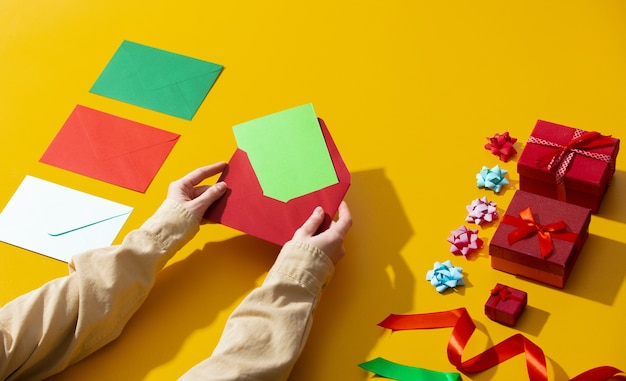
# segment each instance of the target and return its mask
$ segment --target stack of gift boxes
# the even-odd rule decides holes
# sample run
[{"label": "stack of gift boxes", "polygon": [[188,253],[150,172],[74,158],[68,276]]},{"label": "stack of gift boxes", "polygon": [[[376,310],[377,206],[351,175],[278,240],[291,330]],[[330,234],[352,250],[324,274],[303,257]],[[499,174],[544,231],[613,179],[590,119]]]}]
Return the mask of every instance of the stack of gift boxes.
[{"label": "stack of gift boxes", "polygon": [[[563,288],[586,241],[592,213],[598,213],[604,196],[615,170],[615,163],[619,148],[619,139],[596,132],[587,131],[539,120],[527,141],[517,164],[521,190],[516,191],[489,244],[492,268],[559,288]],[[485,304],[485,312],[491,319],[513,326],[527,303],[526,293],[498,283]]]}]

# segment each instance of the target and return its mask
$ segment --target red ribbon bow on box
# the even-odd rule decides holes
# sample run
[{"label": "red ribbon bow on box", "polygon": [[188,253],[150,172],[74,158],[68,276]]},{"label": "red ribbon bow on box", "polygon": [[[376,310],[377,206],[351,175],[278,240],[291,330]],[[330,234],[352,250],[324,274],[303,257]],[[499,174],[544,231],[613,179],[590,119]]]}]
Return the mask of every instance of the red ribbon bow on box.
[{"label": "red ribbon bow on box", "polygon": [[501,301],[505,301],[509,299],[518,300],[518,301],[523,299],[513,294],[512,294],[509,287],[498,284],[495,288],[491,290],[491,295],[493,296],[497,296],[495,300],[494,306],[498,304],[497,303]]},{"label": "red ribbon bow on box", "polygon": [[553,251],[552,237],[571,242],[576,242],[578,235],[577,233],[564,231],[567,227],[564,221],[560,221],[548,224],[539,224],[535,222],[533,214],[530,207],[528,207],[519,213],[521,219],[510,215],[503,216],[502,222],[516,227],[517,229],[509,233],[507,238],[509,246],[533,233],[537,233],[540,249],[541,257],[544,258]]},{"label": "red ribbon bow on box", "polygon": [[[496,296],[490,304],[490,307],[496,307],[499,302],[508,300],[509,299],[520,301],[523,299],[512,294],[509,287],[498,284],[490,292],[492,296]],[[495,319],[495,311],[489,309],[487,312],[490,318]]]},{"label": "red ribbon bow on box", "polygon": [[611,136],[604,136],[597,132],[586,132],[580,129],[576,129],[572,138],[566,145],[563,145],[531,136],[530,136],[527,142],[557,148],[557,152],[548,154],[541,159],[537,163],[539,167],[547,167],[549,171],[556,171],[557,194],[557,198],[562,201],[566,201],[566,196],[564,184],[564,177],[575,154],[580,154],[598,160],[604,161],[613,166],[614,164],[612,157],[608,155],[589,151],[591,150],[612,145],[613,141]]}]

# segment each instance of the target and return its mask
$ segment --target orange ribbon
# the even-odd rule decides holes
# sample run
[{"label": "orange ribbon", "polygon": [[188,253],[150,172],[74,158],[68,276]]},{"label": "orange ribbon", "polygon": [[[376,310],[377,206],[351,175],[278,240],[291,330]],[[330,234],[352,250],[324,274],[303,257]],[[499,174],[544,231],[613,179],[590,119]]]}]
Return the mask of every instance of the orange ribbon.
[{"label": "orange ribbon", "polygon": [[552,237],[571,242],[576,242],[578,235],[577,233],[564,231],[567,227],[564,221],[560,221],[548,224],[540,224],[536,223],[530,207],[528,207],[519,213],[521,219],[510,215],[503,216],[502,222],[516,227],[517,229],[509,233],[507,238],[509,246],[532,234],[537,233],[540,249],[541,257],[544,258],[553,251]]}]

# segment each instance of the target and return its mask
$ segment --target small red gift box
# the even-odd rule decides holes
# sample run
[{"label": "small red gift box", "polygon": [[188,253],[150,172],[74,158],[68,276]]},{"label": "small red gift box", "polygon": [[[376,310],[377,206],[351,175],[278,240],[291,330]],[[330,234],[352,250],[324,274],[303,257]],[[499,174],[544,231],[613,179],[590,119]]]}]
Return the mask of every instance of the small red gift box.
[{"label": "small red gift box", "polygon": [[562,289],[575,263],[587,237],[591,214],[590,209],[563,202],[524,191],[516,191],[489,245],[489,253],[491,257],[491,266],[495,269],[524,277]]},{"label": "small red gift box", "polygon": [[597,213],[609,183],[615,171],[615,162],[619,149],[619,139],[608,136],[604,136],[596,132],[590,132],[540,120],[536,124],[522,152],[517,165],[517,170],[520,176],[520,189],[588,208]]},{"label": "small red gift box", "polygon": [[527,304],[527,292],[503,285],[498,283],[491,291],[491,295],[487,300],[485,304],[485,313],[490,319],[510,326],[514,326]]}]

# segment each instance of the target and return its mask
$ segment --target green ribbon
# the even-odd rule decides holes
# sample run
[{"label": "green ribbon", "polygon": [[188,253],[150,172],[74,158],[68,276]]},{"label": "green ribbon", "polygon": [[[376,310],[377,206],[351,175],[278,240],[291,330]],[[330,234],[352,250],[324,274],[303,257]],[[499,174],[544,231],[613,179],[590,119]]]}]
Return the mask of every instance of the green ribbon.
[{"label": "green ribbon", "polygon": [[392,379],[400,381],[461,381],[461,375],[458,373],[439,372],[411,366],[403,365],[392,362],[380,357],[360,364],[359,365],[360,367],[375,374],[380,377]]}]

